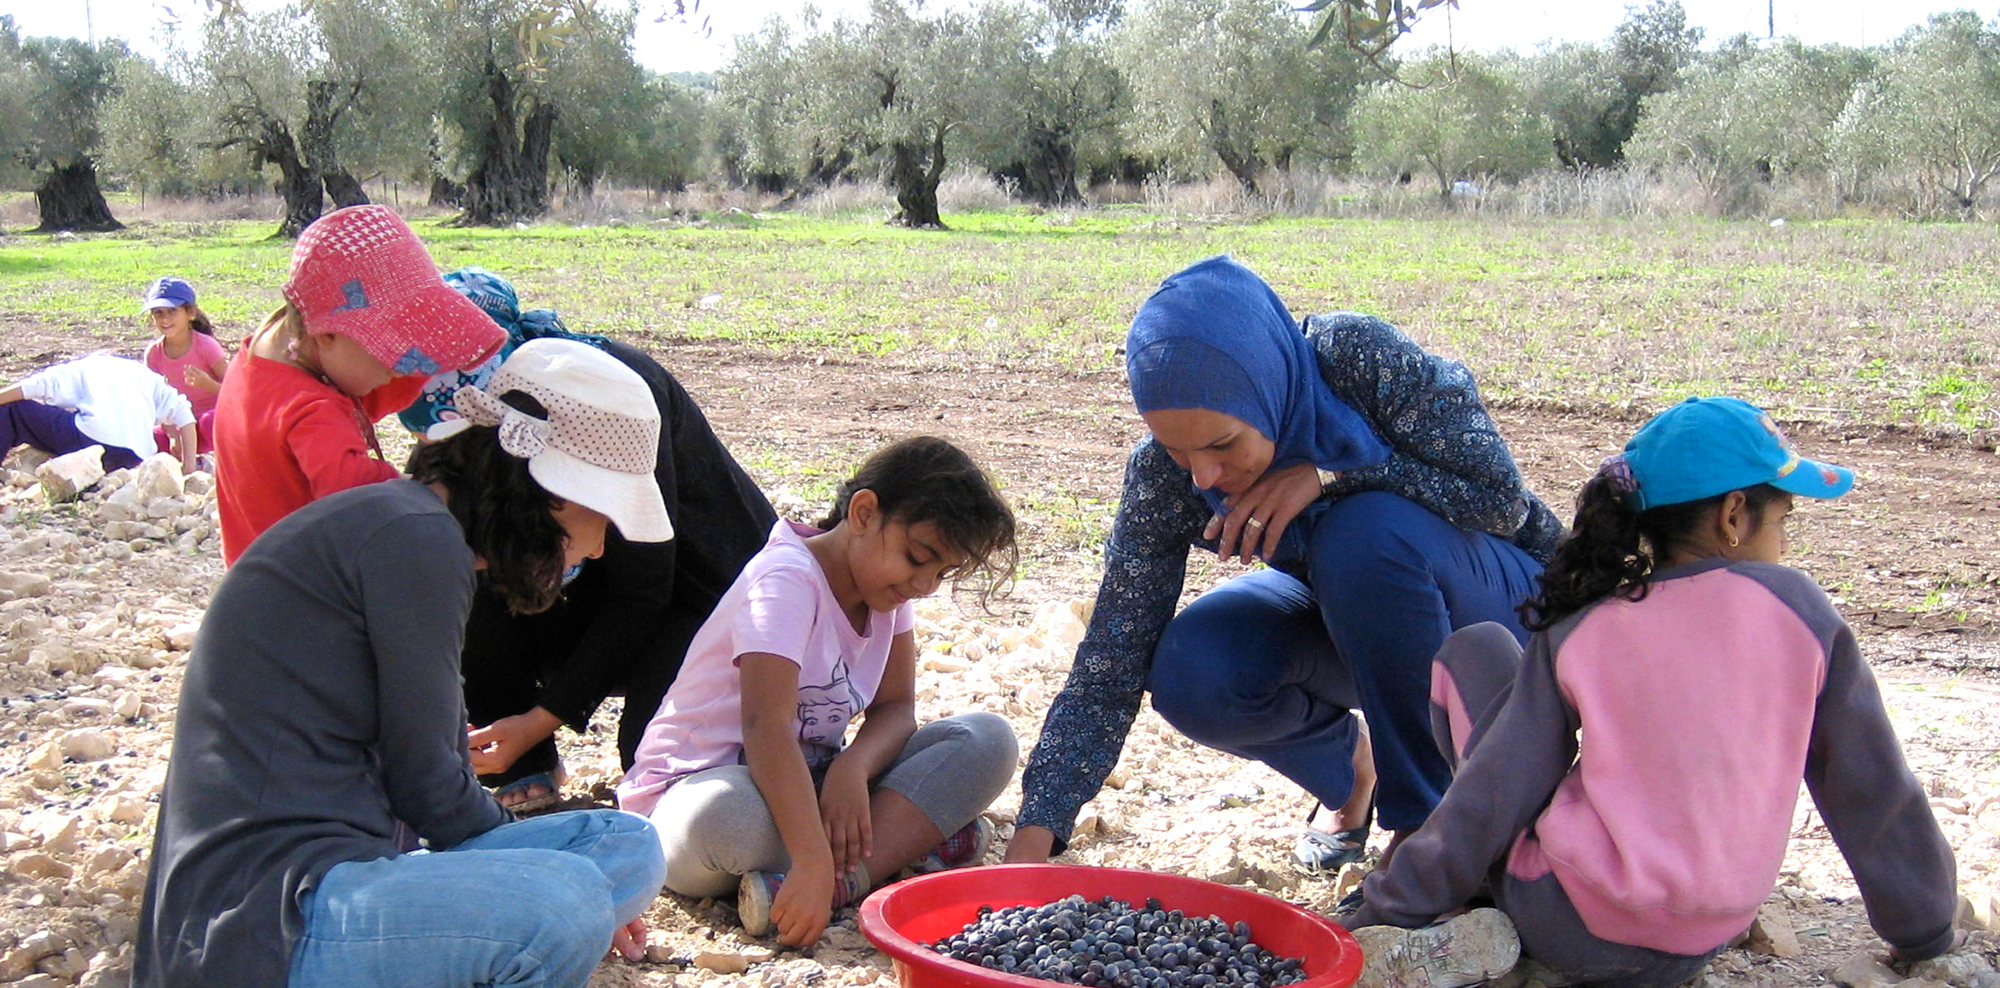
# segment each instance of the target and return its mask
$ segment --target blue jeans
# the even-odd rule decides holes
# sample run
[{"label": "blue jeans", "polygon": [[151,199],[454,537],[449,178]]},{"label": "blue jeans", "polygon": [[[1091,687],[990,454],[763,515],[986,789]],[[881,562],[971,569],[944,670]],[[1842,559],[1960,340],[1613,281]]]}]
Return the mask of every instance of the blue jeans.
[{"label": "blue jeans", "polygon": [[614,928],[640,916],[660,890],[666,872],[658,838],[645,818],[618,810],[562,812],[506,824],[445,851],[413,853],[334,866],[302,900],[303,933],[294,946],[288,984],[294,988],[369,986],[582,986],[607,952]]},{"label": "blue jeans", "polygon": [[1515,607],[1532,591],[1542,567],[1523,550],[1491,535],[1462,531],[1413,501],[1381,491],[1345,496],[1309,519],[1303,580],[1271,569],[1232,580],[1196,600],[1169,624],[1157,647],[1148,685],[1156,711],[1191,740],[1266,763],[1330,806],[1345,803],[1353,784],[1351,757],[1357,729],[1349,711],[1358,705],[1367,717],[1378,777],[1377,818],[1386,830],[1416,829],[1428,816],[1450,781],[1451,770],[1433,740],[1429,698],[1431,660],[1452,630],[1484,621],[1499,622],[1524,641]]}]

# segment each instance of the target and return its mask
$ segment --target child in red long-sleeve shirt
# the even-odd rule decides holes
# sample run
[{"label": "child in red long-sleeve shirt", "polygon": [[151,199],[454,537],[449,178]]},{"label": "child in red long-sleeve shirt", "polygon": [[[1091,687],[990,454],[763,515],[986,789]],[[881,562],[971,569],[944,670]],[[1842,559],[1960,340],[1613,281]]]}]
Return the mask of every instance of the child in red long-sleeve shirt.
[{"label": "child in red long-sleeve shirt", "polygon": [[261,532],[312,500],[334,492],[396,477],[400,471],[382,457],[372,423],[408,405],[432,373],[477,366],[503,343],[506,335],[483,312],[445,284],[423,245],[394,211],[370,204],[338,210],[310,225],[297,243],[284,293],[286,300],[240,348],[223,383],[216,410],[217,494],[225,561],[232,564]]}]

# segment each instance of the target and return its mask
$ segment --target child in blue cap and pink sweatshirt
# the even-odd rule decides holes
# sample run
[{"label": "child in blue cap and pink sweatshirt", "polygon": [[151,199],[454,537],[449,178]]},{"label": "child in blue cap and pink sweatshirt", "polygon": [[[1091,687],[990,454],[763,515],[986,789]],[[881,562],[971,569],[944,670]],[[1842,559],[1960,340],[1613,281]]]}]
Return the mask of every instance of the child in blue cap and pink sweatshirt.
[{"label": "child in blue cap and pink sweatshirt", "polygon": [[[1799,458],[1767,415],[1737,398],[1690,398],[1652,419],[1582,488],[1571,534],[1560,544],[1522,614],[1533,634],[1525,651],[1498,625],[1469,626],[1448,639],[1433,667],[1433,729],[1456,774],[1428,822],[1363,885],[1363,905],[1344,925],[1421,928],[1489,893],[1518,931],[1519,950],[1570,981],[1667,986],[1687,981],[1749,923],[1773,888],[1784,857],[1801,778],[1852,870],[1873,926],[1901,961],[1928,959],[1954,947],[1955,862],[1918,781],[1909,769],[1853,633],[1812,578],[1781,564],[1794,497],[1837,498],[1854,483],[1850,470]],[[1411,973],[1437,988],[1481,981],[1513,964],[1452,929],[1480,915],[1428,929],[1362,931],[1377,981]]]}]

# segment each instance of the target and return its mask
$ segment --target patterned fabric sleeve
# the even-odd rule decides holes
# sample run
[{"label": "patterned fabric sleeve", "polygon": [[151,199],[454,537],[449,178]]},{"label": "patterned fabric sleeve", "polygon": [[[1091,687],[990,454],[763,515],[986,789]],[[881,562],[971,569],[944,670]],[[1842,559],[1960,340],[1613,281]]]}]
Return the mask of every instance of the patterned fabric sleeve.
[{"label": "patterned fabric sleeve", "polygon": [[1080,807],[1095,795],[1118,759],[1144,693],[1155,645],[1179,604],[1190,546],[1214,547],[1213,541],[1200,539],[1210,513],[1187,472],[1176,465],[1162,447],[1148,435],[1130,454],[1121,501],[1105,551],[1105,569],[1088,630],[1077,650],[1067,684],[1052,704],[1022,780],[1023,803],[1017,824],[1041,826],[1055,833],[1057,853],[1066,846]]},{"label": "patterned fabric sleeve", "polygon": [[1470,371],[1457,361],[1428,353],[1392,324],[1372,316],[1343,312],[1307,317],[1303,328],[1318,355],[1323,378],[1336,394],[1366,416],[1393,449],[1389,460],[1375,467],[1345,472],[1328,490],[1336,496],[1367,490],[1389,490],[1418,502],[1462,529],[1486,532],[1511,541],[1545,563],[1563,529],[1551,511],[1527,489],[1509,449],[1482,402]]}]

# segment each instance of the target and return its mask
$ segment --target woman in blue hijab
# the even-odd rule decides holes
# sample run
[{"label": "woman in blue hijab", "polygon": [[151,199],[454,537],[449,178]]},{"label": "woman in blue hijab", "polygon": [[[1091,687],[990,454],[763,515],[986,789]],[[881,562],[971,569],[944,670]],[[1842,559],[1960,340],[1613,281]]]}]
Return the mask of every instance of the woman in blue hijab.
[{"label": "woman in blue hijab", "polygon": [[[1386,321],[1350,312],[1308,317],[1301,326],[1260,277],[1228,257],[1216,256],[1170,277],[1140,309],[1127,338],[1127,362],[1134,403],[1151,432],[1129,456],[1123,497],[1105,552],[1105,572],[1090,625],[1023,777],[1024,797],[1009,861],[1041,860],[1064,849],[1076,814],[1114,766],[1144,693],[1175,728],[1205,745],[1271,765],[1330,808],[1349,804],[1343,826],[1367,832],[1353,759],[1361,734],[1353,710],[1365,712],[1377,778],[1374,810],[1382,826],[1399,834],[1417,829],[1440,798],[1451,776],[1431,737],[1430,660],[1451,630],[1481,621],[1499,621],[1522,635],[1514,608],[1529,592],[1562,529],[1552,512],[1530,493],[1463,365],[1426,352]],[[1207,592],[1176,616],[1191,546],[1268,565]],[[1296,850],[1300,865],[1316,872],[1360,857],[1359,839],[1340,840],[1310,819]]]}]

